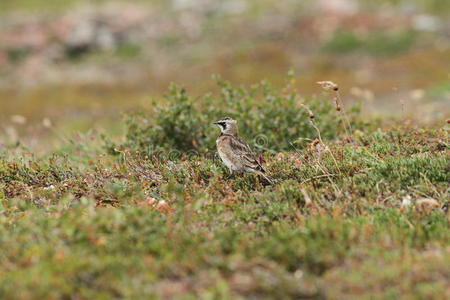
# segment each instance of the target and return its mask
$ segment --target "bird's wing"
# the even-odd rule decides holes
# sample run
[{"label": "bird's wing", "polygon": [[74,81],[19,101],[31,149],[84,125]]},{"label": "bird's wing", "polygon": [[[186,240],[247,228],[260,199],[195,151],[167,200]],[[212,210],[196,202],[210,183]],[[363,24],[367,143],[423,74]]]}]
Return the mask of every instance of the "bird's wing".
[{"label": "bird's wing", "polygon": [[257,157],[250,147],[243,139],[239,138],[232,138],[230,141],[230,145],[240,157],[242,157],[246,166],[252,169],[257,170],[263,172],[265,172],[265,170],[258,160]]}]

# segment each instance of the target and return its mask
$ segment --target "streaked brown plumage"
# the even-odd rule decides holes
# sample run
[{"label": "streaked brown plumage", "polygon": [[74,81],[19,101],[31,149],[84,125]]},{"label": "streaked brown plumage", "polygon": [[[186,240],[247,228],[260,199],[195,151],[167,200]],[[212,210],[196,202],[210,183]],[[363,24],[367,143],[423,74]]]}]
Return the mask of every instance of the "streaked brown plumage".
[{"label": "streaked brown plumage", "polygon": [[240,173],[246,172],[250,173],[254,173],[258,175],[262,178],[269,184],[273,184],[272,180],[266,176],[264,167],[260,163],[258,158],[247,143],[242,139],[240,138],[236,121],[227,117],[213,123],[219,126],[222,132],[216,141],[217,148],[220,158],[229,169],[231,173],[235,172]]}]

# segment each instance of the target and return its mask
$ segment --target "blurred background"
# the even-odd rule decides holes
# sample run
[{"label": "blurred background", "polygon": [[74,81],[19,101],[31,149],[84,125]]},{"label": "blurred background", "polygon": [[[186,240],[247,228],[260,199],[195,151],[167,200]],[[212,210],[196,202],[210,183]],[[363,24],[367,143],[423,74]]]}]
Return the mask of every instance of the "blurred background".
[{"label": "blurred background", "polygon": [[126,1],[64,0],[0,0],[0,145],[17,141],[36,151],[62,143],[71,132],[97,130],[113,135],[121,133],[120,116],[125,111],[144,109],[152,105],[151,99],[164,93],[171,81],[186,87],[192,95],[200,96],[216,87],[211,74],[220,74],[222,78],[237,84],[247,85],[266,79],[278,86],[283,85],[290,68],[295,72],[297,88],[304,97],[311,97],[322,92],[315,81],[332,80],[340,85],[344,102],[362,101],[364,113],[385,117],[402,116],[414,117],[427,122],[447,118],[450,110],[450,1],[446,0],[276,0],[133,0]]}]

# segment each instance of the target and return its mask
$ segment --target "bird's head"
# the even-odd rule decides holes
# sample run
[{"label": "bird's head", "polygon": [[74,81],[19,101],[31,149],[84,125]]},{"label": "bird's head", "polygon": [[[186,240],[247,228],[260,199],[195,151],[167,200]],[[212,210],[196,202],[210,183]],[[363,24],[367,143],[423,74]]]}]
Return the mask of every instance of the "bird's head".
[{"label": "bird's head", "polygon": [[236,135],[237,133],[237,121],[229,117],[225,117],[213,123],[213,124],[217,125],[221,130],[222,133]]}]

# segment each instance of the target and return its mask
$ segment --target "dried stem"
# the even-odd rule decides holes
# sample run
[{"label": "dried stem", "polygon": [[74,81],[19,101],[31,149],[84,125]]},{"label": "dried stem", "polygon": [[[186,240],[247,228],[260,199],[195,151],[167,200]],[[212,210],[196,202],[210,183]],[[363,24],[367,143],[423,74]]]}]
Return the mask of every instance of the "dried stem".
[{"label": "dried stem", "polygon": [[[314,121],[315,116],[313,112],[304,104],[300,105],[308,112],[310,120],[310,122],[312,126],[316,131],[318,136],[318,138],[320,145],[324,147],[324,150],[329,152],[337,169],[341,173],[342,173],[337,162],[337,161],[332,152],[323,142],[320,130]],[[342,193],[339,188],[334,182],[331,177],[332,176],[327,176],[328,172],[326,167],[321,164],[320,159],[319,157],[317,160],[317,165],[318,167],[323,173],[327,178],[332,185],[335,190],[335,192],[341,195]]]},{"label": "dried stem", "polygon": [[343,123],[345,132],[347,136],[347,140],[351,142],[351,132],[353,132],[350,121],[344,109],[342,100],[341,99],[339,91],[339,86],[335,83],[331,81],[320,81],[318,82],[317,82],[324,90],[330,93],[334,93],[333,99],[335,106],[336,111],[338,111],[341,119]]},{"label": "dried stem", "polygon": [[350,120],[345,112],[343,105],[343,103],[340,96],[339,90],[336,90],[335,93],[335,100],[337,112],[338,110],[341,117],[341,118],[345,124],[344,125],[348,139],[351,140],[351,132],[353,132]]}]

